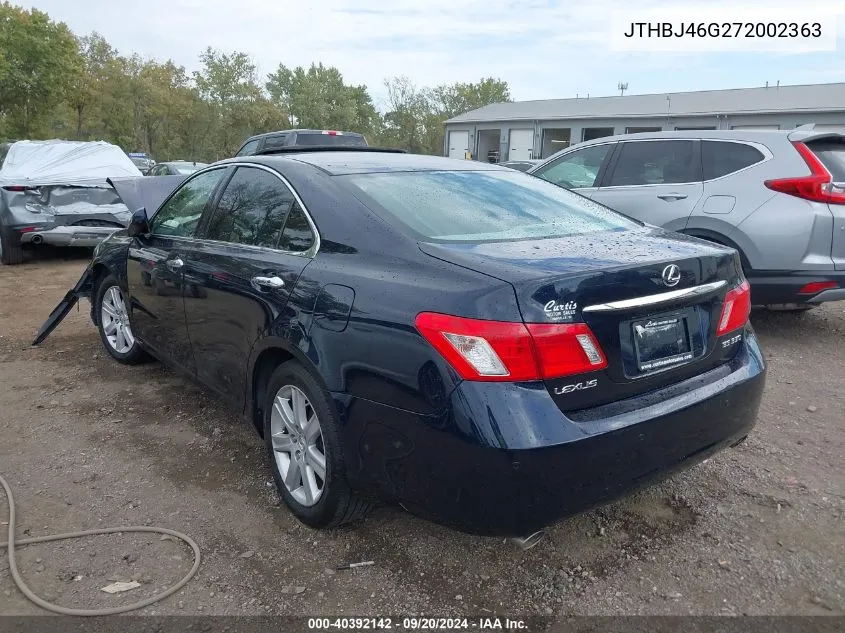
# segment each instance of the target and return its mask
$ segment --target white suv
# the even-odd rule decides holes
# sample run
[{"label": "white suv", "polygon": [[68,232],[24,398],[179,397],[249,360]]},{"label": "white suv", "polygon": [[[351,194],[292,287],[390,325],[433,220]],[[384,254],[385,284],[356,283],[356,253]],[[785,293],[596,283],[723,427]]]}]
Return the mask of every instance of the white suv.
[{"label": "white suv", "polygon": [[605,137],[566,148],[527,172],[579,193],[638,220],[737,248],[752,286],[753,304],[783,309],[806,309],[825,301],[845,299],[845,132],[819,132],[806,125],[795,130],[660,132]]}]

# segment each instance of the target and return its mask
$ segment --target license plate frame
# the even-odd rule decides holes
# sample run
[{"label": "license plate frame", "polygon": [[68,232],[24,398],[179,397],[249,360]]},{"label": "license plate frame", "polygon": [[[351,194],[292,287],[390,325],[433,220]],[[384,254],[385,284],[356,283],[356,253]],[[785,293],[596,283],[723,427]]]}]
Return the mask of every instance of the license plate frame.
[{"label": "license plate frame", "polygon": [[[680,314],[668,314],[639,320],[631,322],[631,332],[634,345],[635,359],[638,370],[643,373],[650,373],[678,367],[694,360],[694,349],[687,316]],[[660,354],[661,348],[669,353]]]}]

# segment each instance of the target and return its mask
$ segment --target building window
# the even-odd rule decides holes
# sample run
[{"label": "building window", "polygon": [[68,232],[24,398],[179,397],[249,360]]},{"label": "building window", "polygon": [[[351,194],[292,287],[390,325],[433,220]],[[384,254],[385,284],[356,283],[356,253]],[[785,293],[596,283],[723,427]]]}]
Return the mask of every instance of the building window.
[{"label": "building window", "polygon": [[614,135],[614,127],[604,127],[602,128],[584,128],[582,134],[582,141],[587,141],[595,139]]},{"label": "building window", "polygon": [[571,128],[547,128],[542,131],[542,145],[541,158],[545,158],[555,153],[568,147],[571,143]]},{"label": "building window", "polygon": [[675,131],[685,131],[706,130],[714,130],[718,129],[714,126],[693,126],[689,127],[675,127]]},{"label": "building window", "polygon": [[643,133],[658,132],[663,129],[660,127],[627,127],[625,131],[626,134]]}]

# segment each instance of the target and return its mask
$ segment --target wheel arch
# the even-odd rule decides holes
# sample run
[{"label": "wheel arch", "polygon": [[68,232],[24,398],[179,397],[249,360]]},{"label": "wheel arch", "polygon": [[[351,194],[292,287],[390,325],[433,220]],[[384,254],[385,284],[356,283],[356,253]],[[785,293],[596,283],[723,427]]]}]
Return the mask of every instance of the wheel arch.
[{"label": "wheel arch", "polygon": [[91,305],[91,320],[95,326],[99,326],[99,312],[96,307],[96,300],[101,282],[110,274],[114,272],[105,264],[101,262],[95,262],[92,267],[92,282],[89,300]]},{"label": "wheel arch", "polygon": [[276,337],[271,337],[262,340],[255,347],[253,351],[253,361],[251,362],[244,411],[245,415],[251,422],[259,435],[263,437],[263,417],[262,404],[266,395],[266,388],[275,369],[285,362],[295,360],[311,374],[324,390],[328,391],[325,380],[312,360],[299,348],[284,339]]},{"label": "wheel arch", "polygon": [[742,248],[733,240],[727,237],[722,233],[710,229],[694,228],[687,228],[680,232],[684,234],[702,239],[735,249],[739,254],[743,268],[746,272],[752,269],[747,256]]}]

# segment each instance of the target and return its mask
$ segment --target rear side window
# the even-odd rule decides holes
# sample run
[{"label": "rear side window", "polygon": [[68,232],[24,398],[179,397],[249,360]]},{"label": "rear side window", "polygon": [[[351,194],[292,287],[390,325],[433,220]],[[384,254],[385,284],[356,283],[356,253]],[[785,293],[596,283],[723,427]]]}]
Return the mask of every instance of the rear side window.
[{"label": "rear side window", "polygon": [[556,237],[605,231],[618,231],[636,228],[638,224],[586,198],[538,178],[533,178],[512,170],[491,171],[429,171],[358,174],[337,177],[352,185],[355,194],[377,213],[386,215],[385,220],[394,219],[416,235],[430,241],[452,241],[485,242]]},{"label": "rear side window", "polygon": [[287,145],[288,134],[278,134],[280,135],[269,136],[264,138],[264,144],[262,148],[262,151],[281,149]]},{"label": "rear side window", "polygon": [[314,243],[314,236],[304,212],[301,208],[298,203],[294,203],[284,228],[278,247],[280,249],[293,252],[300,252],[307,251]]},{"label": "rear side window", "polygon": [[619,156],[607,186],[655,185],[660,184],[674,184],[700,181],[699,169],[695,166],[693,141],[680,141],[646,141],[622,143]]},{"label": "rear side window", "polygon": [[294,201],[292,193],[276,176],[258,168],[239,167],[232,178],[226,186],[206,231],[206,239],[256,246],[276,248],[282,227]]},{"label": "rear side window", "polygon": [[845,182],[845,141],[841,140],[824,140],[807,143],[808,146],[819,159],[829,172],[835,182]]},{"label": "rear side window", "polygon": [[237,154],[237,156],[245,156],[254,155],[257,149],[260,141],[256,139],[248,142],[243,146]]},{"label": "rear side window", "polygon": [[320,133],[296,133],[295,145],[300,146],[329,146],[336,145],[345,146],[366,147],[367,143],[363,137],[359,135],[337,134],[333,135]]},{"label": "rear side window", "polygon": [[741,143],[722,141],[701,141],[703,180],[710,180],[730,174],[762,161],[765,157],[762,152],[752,146]]}]

